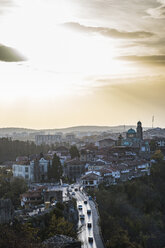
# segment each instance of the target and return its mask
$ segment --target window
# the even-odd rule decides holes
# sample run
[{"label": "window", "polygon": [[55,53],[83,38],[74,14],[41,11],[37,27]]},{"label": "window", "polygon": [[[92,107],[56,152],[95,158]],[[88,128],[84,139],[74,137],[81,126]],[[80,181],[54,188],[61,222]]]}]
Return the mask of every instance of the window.
[{"label": "window", "polygon": [[29,179],[29,175],[27,173],[25,176],[25,179]]},{"label": "window", "polygon": [[25,172],[28,172],[29,170],[29,168],[27,167],[25,167]]}]

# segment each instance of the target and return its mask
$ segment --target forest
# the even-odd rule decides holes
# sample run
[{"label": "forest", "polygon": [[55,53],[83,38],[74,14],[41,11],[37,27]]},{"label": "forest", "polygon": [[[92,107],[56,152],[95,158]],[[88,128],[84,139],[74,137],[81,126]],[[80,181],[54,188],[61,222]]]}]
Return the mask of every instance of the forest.
[{"label": "forest", "polygon": [[152,165],[151,172],[151,176],[147,176],[107,188],[103,185],[100,185],[100,188],[94,192],[98,206],[101,219],[100,223],[103,236],[107,248],[165,248],[165,199],[164,195],[165,189],[165,162],[160,162],[160,161]]},{"label": "forest", "polygon": [[45,145],[46,144],[38,146],[33,142],[27,141],[26,142],[24,141],[14,140],[14,141],[8,138],[0,138],[0,163],[2,163],[5,161],[15,161],[16,157],[19,156],[27,156],[33,154],[40,154],[41,152],[46,153],[47,153],[49,149],[53,149],[54,148],[53,146]]}]

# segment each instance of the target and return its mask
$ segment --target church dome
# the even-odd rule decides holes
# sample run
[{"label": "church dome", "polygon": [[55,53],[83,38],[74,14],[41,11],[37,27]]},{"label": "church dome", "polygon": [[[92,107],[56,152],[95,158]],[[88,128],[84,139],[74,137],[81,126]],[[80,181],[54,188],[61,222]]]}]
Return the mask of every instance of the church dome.
[{"label": "church dome", "polygon": [[130,134],[135,134],[136,133],[134,129],[130,128],[132,129],[129,129],[127,133]]}]

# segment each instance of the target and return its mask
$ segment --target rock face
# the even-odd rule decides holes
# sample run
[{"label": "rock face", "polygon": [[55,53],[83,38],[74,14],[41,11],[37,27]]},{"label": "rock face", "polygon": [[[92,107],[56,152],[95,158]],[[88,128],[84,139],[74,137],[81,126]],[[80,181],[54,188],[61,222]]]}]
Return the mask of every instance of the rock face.
[{"label": "rock face", "polygon": [[0,224],[9,223],[11,221],[12,221],[14,213],[14,210],[10,199],[0,199]]},{"label": "rock face", "polygon": [[45,248],[81,248],[81,242],[74,239],[70,237],[63,235],[58,235],[54,236],[48,239],[43,242]]}]

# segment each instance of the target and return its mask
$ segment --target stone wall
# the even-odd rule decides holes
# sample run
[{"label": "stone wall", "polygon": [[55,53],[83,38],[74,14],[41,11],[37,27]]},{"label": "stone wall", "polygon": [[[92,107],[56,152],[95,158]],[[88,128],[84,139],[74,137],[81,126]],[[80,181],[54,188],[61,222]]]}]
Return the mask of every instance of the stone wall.
[{"label": "stone wall", "polygon": [[54,191],[45,191],[44,194],[44,202],[50,202],[51,200],[51,198],[53,198],[57,201],[62,203],[63,201],[62,192],[63,194],[62,190],[57,190],[59,191],[56,190]]}]

